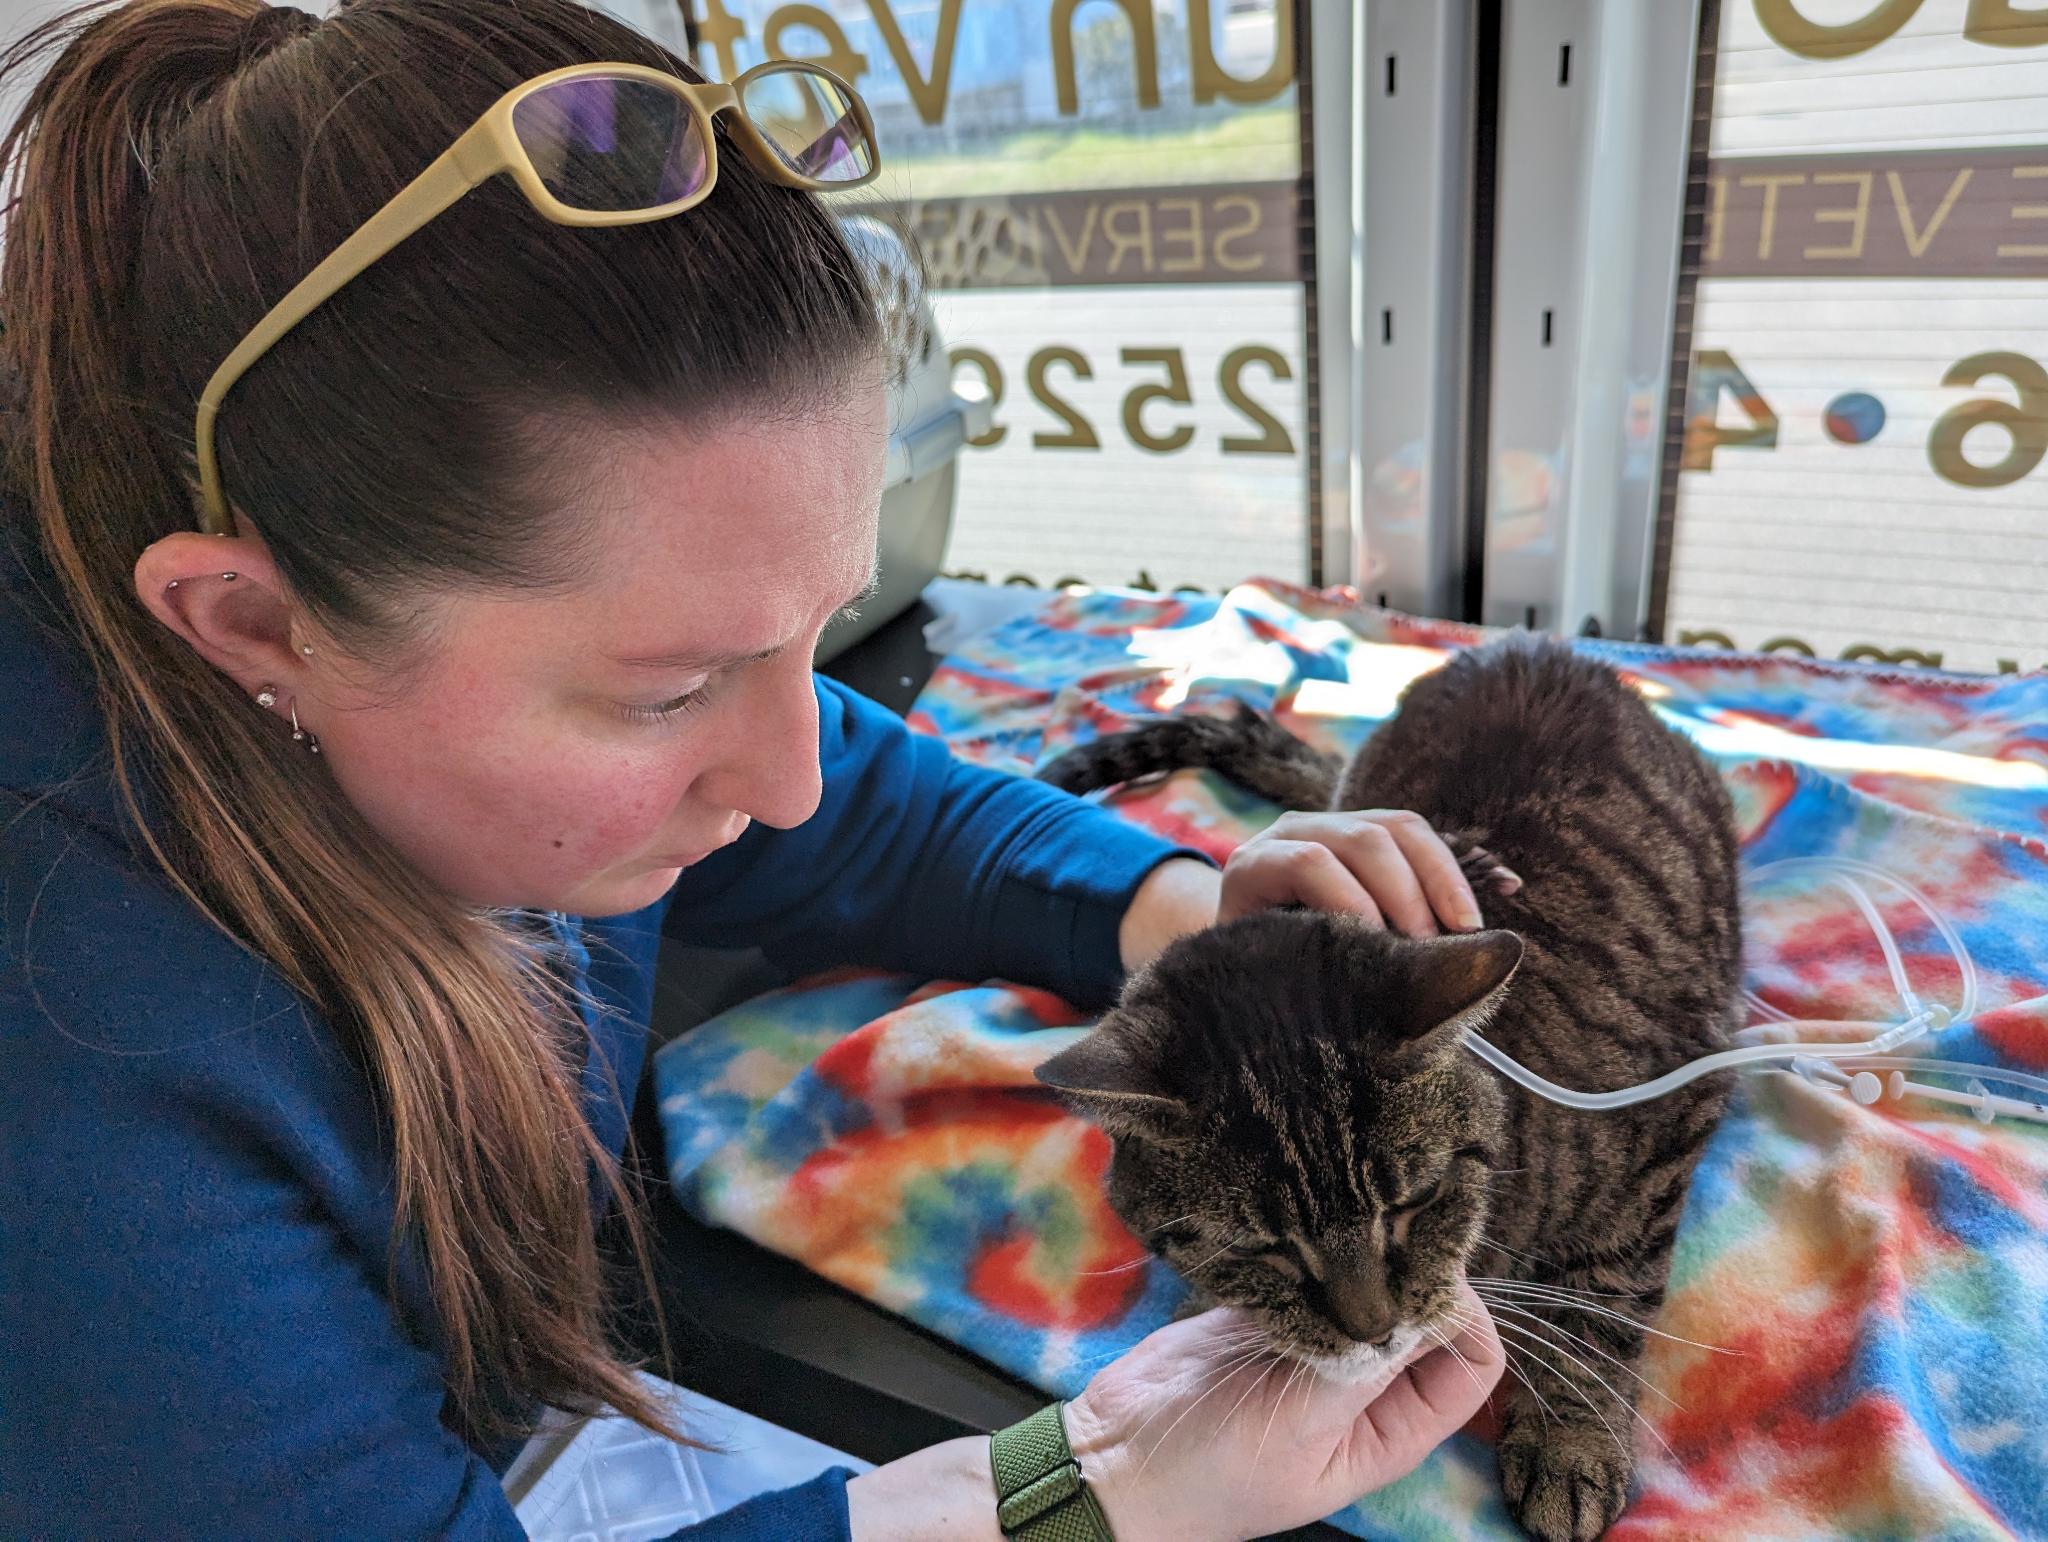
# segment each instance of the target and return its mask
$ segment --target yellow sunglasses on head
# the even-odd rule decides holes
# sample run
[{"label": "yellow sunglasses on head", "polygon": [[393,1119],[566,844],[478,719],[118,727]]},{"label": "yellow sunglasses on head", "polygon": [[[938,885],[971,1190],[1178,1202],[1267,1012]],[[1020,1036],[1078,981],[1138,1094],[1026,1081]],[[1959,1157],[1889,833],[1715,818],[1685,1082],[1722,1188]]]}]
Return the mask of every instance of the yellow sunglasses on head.
[{"label": "yellow sunglasses on head", "polygon": [[571,226],[614,226],[653,221],[685,211],[709,197],[717,179],[714,115],[731,108],[747,158],[776,183],[808,190],[848,188],[870,182],[880,169],[873,124],[865,104],[846,82],[823,68],[795,61],[769,61],[726,83],[694,84],[652,67],[622,63],[581,64],[545,73],[507,92],[445,151],[323,260],[256,324],[210,378],[198,403],[195,432],[203,531],[224,535],[234,529],[219,478],[214,427],[221,403],[238,379],[297,323],[363,271],[492,175],[509,172],[534,208],[550,221]]}]

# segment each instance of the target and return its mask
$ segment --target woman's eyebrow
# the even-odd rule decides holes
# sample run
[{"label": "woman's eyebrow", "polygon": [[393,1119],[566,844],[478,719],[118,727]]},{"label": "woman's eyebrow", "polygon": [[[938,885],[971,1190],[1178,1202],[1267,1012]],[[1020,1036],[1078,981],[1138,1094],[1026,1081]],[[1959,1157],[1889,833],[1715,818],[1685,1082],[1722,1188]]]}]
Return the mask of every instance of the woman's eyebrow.
[{"label": "woman's eyebrow", "polygon": [[615,660],[620,665],[631,668],[678,670],[683,669],[711,671],[764,661],[780,653],[784,644],[767,650],[745,654],[710,652],[691,650],[662,654],[621,657]]},{"label": "woman's eyebrow", "polygon": [[[703,651],[692,649],[660,654],[621,657],[614,661],[625,667],[672,670],[685,669],[712,671],[763,662],[780,654],[788,644],[781,644],[769,649],[746,653]],[[857,591],[842,603],[839,609],[846,609],[858,605],[878,592],[881,578],[878,564],[871,567],[869,575]]]}]

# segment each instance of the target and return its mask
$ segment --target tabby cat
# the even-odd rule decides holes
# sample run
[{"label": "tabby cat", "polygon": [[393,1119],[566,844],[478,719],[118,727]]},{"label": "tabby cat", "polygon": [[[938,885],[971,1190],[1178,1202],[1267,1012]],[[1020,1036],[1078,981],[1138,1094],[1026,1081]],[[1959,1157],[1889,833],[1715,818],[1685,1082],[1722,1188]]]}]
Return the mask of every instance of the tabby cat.
[{"label": "tabby cat", "polygon": [[1256,715],[1172,719],[1097,740],[1053,762],[1044,778],[1076,792],[1199,764],[1293,809],[1410,809],[1430,821],[1467,865],[1496,931],[1411,940],[1332,913],[1269,911],[1181,941],[1134,978],[1095,1032],[1047,1062],[1038,1076],[1114,1138],[1109,1198],[1126,1225],[1194,1284],[1197,1304],[1235,1303],[1260,1315],[1273,1351],[1351,1377],[1445,1329],[1459,1271],[1487,1298],[1519,1378],[1505,1398],[1497,1451],[1505,1498],[1522,1527],[1541,1539],[1594,1539],[1621,1513],[1630,1483],[1637,1359],[1662,1294],[1689,1179],[1727,1099],[1725,1076],[1620,1111],[1575,1112],[1512,1085],[1459,1043],[1474,1028],[1548,1079],[1589,1091],[1639,1083],[1724,1046],[1739,1021],[1740,939],[1733,809],[1716,775],[1612,672],[1560,643],[1517,632],[1420,678],[1347,768]]}]

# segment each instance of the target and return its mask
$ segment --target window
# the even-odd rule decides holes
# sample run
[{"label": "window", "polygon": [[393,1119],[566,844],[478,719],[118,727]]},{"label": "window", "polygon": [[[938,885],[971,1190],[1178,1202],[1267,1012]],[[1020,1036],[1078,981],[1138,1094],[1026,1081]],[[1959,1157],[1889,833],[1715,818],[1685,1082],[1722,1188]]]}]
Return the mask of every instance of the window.
[{"label": "window", "polygon": [[1668,577],[1668,638],[1989,671],[2042,666],[2048,655],[2048,207],[2048,13],[1992,0],[1722,0],[1687,414]]},{"label": "window", "polygon": [[863,208],[916,234],[928,258],[957,378],[984,382],[996,402],[993,427],[963,457],[949,567],[992,580],[1218,587],[1257,573],[1300,581],[1311,576],[1305,266],[1299,208],[1301,145],[1292,0],[836,0],[806,6],[751,0],[690,0],[700,65],[724,79],[768,56],[811,58],[851,79],[875,113],[886,170]]}]

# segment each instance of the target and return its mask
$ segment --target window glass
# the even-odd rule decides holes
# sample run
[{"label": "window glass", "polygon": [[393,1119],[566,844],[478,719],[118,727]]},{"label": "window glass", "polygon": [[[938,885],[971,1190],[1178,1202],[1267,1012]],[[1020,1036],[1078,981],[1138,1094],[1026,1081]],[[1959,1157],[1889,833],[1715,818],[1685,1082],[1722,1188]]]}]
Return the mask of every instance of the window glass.
[{"label": "window glass", "polygon": [[2048,663],[2048,211],[2048,12],[1979,0],[1724,0],[1714,81],[1711,154],[1688,412],[1675,516],[1666,635],[1675,639],[1996,671]]},{"label": "window glass", "polygon": [[1001,580],[1216,587],[1253,574],[1309,578],[1304,265],[1297,200],[1301,152],[1291,0],[833,0],[799,5],[753,0],[691,0],[700,66],[724,80],[766,57],[811,58],[851,80],[874,112],[885,170],[876,185],[847,201],[917,234],[931,266],[938,317],[960,380],[984,383],[996,399],[993,428],[963,455],[949,569]]}]

